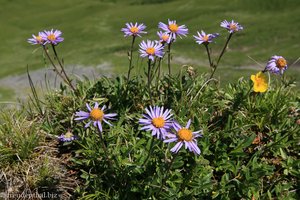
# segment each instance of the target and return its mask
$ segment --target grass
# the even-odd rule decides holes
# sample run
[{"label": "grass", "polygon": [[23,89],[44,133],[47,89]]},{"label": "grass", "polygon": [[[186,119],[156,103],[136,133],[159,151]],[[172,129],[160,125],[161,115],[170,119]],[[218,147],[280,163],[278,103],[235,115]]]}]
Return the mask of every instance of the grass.
[{"label": "grass", "polygon": [[[240,22],[246,29],[234,38],[230,46],[230,51],[223,60],[222,64],[228,66],[247,66],[256,64],[245,56],[249,55],[264,64],[271,55],[277,54],[284,55],[291,63],[300,56],[298,52],[299,44],[294,41],[300,41],[299,28],[296,24],[299,20],[300,3],[296,0],[289,0],[284,2],[276,0],[258,1],[236,1],[217,0],[213,2],[206,0],[199,2],[195,0],[189,0],[187,4],[182,1],[168,1],[164,3],[159,3],[134,0],[120,1],[61,1],[55,0],[42,2],[35,0],[28,2],[19,0],[13,1],[4,0],[1,5],[1,23],[5,30],[0,33],[0,38],[5,38],[0,48],[0,64],[1,68],[0,77],[18,73],[24,73],[27,63],[31,70],[44,66],[40,51],[31,54],[35,48],[26,43],[26,39],[41,30],[55,28],[62,30],[66,41],[58,48],[67,65],[80,64],[90,66],[96,65],[106,61],[113,63],[113,71],[117,73],[124,73],[127,68],[127,61],[119,58],[125,56],[130,44],[129,39],[123,37],[120,30],[127,21],[134,21],[143,22],[148,26],[149,38],[155,38],[158,21],[166,22],[168,18],[177,19],[178,23],[187,25],[191,32],[187,39],[179,40],[174,47],[177,52],[184,57],[196,59],[200,63],[196,66],[207,66],[205,51],[195,44],[191,35],[195,34],[197,30],[203,29],[209,32],[219,32],[224,35],[227,33],[218,26],[222,19],[234,19]],[[223,42],[220,38],[214,46],[219,50]],[[184,52],[178,50],[184,48]],[[155,15],[152,14],[155,9]]]},{"label": "grass", "polygon": [[10,163],[14,161],[20,160],[27,159],[33,150],[36,146],[39,140],[39,135],[37,135],[37,127],[33,121],[29,121],[22,111],[16,110],[18,111],[8,110],[1,110],[1,113],[0,120],[1,118],[0,135],[1,144],[0,149],[1,153],[0,160],[2,164]]},{"label": "grass", "polygon": [[40,129],[41,125],[39,118],[30,116],[28,107],[22,107],[17,110],[5,108],[6,109],[1,109],[0,122],[0,193],[0,197],[9,197],[12,199],[39,199],[36,195],[37,193],[42,194],[46,187],[47,193],[59,196],[63,199],[70,196],[69,192],[74,190],[77,185],[77,181],[69,175],[65,164],[67,163],[68,154],[64,154],[65,159],[57,159],[57,156],[60,152],[57,145],[56,137]]},{"label": "grass", "polygon": [[[12,99],[14,94],[12,90],[5,88],[0,87],[0,98],[3,104],[4,103]],[[1,101],[0,103],[1,105]]]}]

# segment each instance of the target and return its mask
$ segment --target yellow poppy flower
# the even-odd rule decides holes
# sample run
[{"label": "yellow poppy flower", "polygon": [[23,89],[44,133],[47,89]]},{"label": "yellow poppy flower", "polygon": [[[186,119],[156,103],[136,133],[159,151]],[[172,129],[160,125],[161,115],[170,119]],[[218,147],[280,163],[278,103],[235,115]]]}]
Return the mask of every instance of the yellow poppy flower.
[{"label": "yellow poppy flower", "polygon": [[259,72],[255,75],[251,75],[251,79],[253,82],[254,83],[253,88],[254,92],[260,92],[262,93],[267,91],[268,87],[268,83],[267,78],[265,74],[261,72]]}]

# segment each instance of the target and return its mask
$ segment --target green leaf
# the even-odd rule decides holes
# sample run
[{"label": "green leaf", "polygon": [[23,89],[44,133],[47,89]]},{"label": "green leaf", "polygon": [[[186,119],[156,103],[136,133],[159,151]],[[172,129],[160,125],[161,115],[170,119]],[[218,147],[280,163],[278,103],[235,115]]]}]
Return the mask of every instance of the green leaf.
[{"label": "green leaf", "polygon": [[282,148],[279,148],[281,156],[285,161],[287,159],[287,155],[286,154]]},{"label": "green leaf", "polygon": [[230,154],[238,154],[242,152],[243,152],[243,148],[245,148],[251,145],[253,141],[256,136],[256,134],[252,134],[252,135],[241,142],[235,149],[230,152]]}]

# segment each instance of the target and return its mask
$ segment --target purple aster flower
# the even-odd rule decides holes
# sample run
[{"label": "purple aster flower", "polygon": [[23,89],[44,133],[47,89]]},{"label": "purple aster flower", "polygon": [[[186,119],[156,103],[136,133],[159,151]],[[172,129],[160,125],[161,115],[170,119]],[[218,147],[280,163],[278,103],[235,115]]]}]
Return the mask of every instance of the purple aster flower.
[{"label": "purple aster flower", "polygon": [[169,42],[170,37],[169,33],[160,31],[158,31],[157,34],[158,35],[160,39],[159,42],[163,44],[165,43],[169,43],[170,41]]},{"label": "purple aster flower", "polygon": [[271,73],[278,74],[283,74],[283,72],[287,69],[288,65],[287,67],[287,62],[284,57],[275,55],[271,57],[266,66],[264,70],[264,72],[266,71],[270,71]]},{"label": "purple aster flower", "polygon": [[214,38],[218,37],[219,35],[219,33],[210,34],[206,34],[202,29],[200,34],[197,30],[197,32],[198,36],[193,35],[195,36],[193,36],[198,44],[204,44],[206,45],[212,42]]},{"label": "purple aster flower", "polygon": [[153,61],[155,56],[159,57],[163,57],[163,50],[164,48],[162,44],[156,41],[153,41],[147,40],[147,42],[143,41],[139,44],[140,49],[139,51],[141,55],[141,57],[147,57]]},{"label": "purple aster flower", "polygon": [[173,21],[168,19],[168,25],[161,22],[159,22],[158,28],[159,28],[166,32],[170,35],[168,43],[169,43],[173,40],[176,40],[176,38],[178,35],[181,39],[181,36],[186,36],[188,34],[188,30],[186,26],[184,25],[179,26],[176,22],[176,20]]},{"label": "purple aster flower", "polygon": [[135,23],[136,24],[130,23],[126,23],[126,28],[122,28],[121,31],[125,34],[124,37],[133,36],[137,36],[141,37],[140,33],[141,34],[145,34],[148,33],[143,30],[147,27],[142,23],[141,24]]},{"label": "purple aster flower", "polygon": [[32,38],[30,38],[26,41],[29,41],[27,42],[33,45],[40,44],[44,44],[45,41],[44,40],[41,35],[42,35],[42,32],[39,32],[39,33],[36,37],[33,33]]},{"label": "purple aster flower", "polygon": [[98,128],[101,133],[103,131],[101,122],[103,121],[107,124],[111,126],[113,125],[109,122],[106,120],[114,120],[114,117],[118,115],[115,113],[105,114],[104,111],[106,107],[105,104],[100,110],[99,105],[96,101],[94,108],[93,109],[88,105],[90,104],[86,104],[86,106],[89,112],[82,111],[76,112],[75,116],[77,116],[78,117],[73,120],[80,120],[91,119],[91,121],[86,124],[85,127],[85,128],[89,127],[92,122],[95,127],[99,127]]},{"label": "purple aster flower", "polygon": [[221,22],[220,26],[227,29],[230,33],[239,32],[237,31],[243,30],[243,28],[238,22],[234,22],[234,20],[233,20],[230,22],[229,22],[226,20],[225,20]]},{"label": "purple aster flower", "polygon": [[189,129],[191,122],[191,120],[190,119],[187,123],[186,127],[183,127],[179,125],[179,124],[175,122],[173,123],[173,127],[176,132],[175,134],[173,133],[169,133],[165,136],[169,139],[165,139],[164,142],[166,143],[177,142],[177,144],[169,151],[177,153],[181,148],[183,145],[184,144],[185,145],[185,149],[189,148],[189,151],[194,152],[194,153],[199,155],[201,152],[197,144],[196,138],[198,137],[202,137],[202,134],[198,134],[203,131],[201,130],[193,132]]},{"label": "purple aster flower", "polygon": [[57,30],[51,29],[51,31],[49,31],[45,30],[45,31],[41,33],[41,35],[42,39],[46,42],[43,44],[47,44],[47,43],[51,44],[56,45],[63,41],[65,39],[61,37],[62,33],[60,30]]},{"label": "purple aster flower", "polygon": [[69,129],[66,134],[61,134],[58,138],[60,141],[65,142],[69,142],[77,139],[77,136],[73,135],[71,131]]},{"label": "purple aster flower", "polygon": [[165,139],[165,135],[167,134],[168,129],[170,129],[172,125],[172,120],[170,119],[172,115],[171,113],[171,109],[165,109],[164,111],[164,107],[159,107],[157,106],[153,108],[149,105],[149,110],[147,107],[145,110],[147,114],[143,114],[144,118],[140,119],[139,118],[139,123],[144,126],[140,130],[152,131],[152,136],[155,136],[159,139]]}]

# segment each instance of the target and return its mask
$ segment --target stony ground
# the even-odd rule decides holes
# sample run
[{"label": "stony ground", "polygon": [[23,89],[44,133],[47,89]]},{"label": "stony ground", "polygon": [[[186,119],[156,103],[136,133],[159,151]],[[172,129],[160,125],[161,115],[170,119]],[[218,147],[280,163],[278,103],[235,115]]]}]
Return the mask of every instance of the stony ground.
[{"label": "stony ground", "polygon": [[[79,65],[66,67],[67,74],[76,79],[81,79],[85,77],[89,78],[91,80],[96,80],[100,76],[104,75],[107,76],[111,76],[112,73],[110,69],[112,65],[109,63],[105,63],[95,66],[81,66]],[[10,76],[0,79],[0,83],[1,87],[14,91],[15,97],[11,100],[23,100],[27,98],[29,94],[31,94],[28,76],[27,74],[22,74],[20,75],[16,75]],[[50,88],[55,88],[59,87],[61,80],[56,74],[56,73],[52,71],[50,67],[48,68],[44,68],[32,71],[29,71],[31,79],[39,92],[46,92]]]}]

